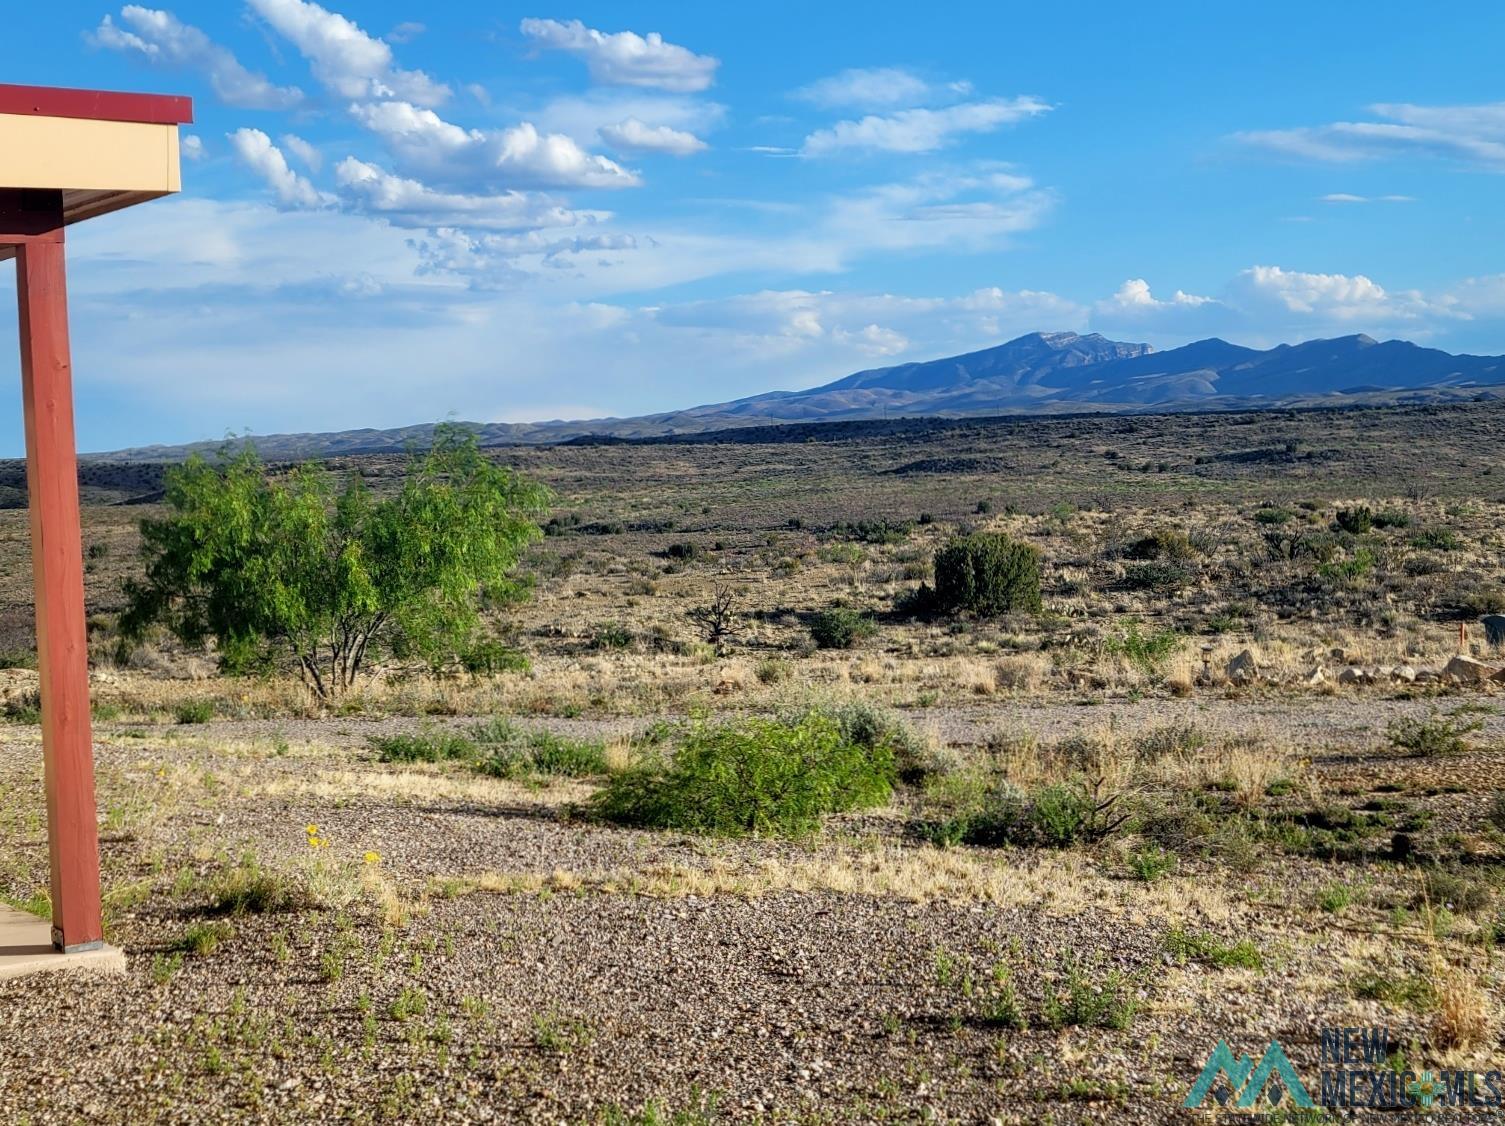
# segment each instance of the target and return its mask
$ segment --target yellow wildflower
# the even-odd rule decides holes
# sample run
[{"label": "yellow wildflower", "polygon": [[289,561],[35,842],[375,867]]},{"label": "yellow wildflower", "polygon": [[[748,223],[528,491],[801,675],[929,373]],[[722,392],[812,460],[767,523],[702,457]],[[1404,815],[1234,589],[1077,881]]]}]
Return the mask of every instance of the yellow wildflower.
[{"label": "yellow wildflower", "polygon": [[371,865],[378,864],[381,859],[380,854],[375,851],[367,851],[364,855],[365,864]]}]

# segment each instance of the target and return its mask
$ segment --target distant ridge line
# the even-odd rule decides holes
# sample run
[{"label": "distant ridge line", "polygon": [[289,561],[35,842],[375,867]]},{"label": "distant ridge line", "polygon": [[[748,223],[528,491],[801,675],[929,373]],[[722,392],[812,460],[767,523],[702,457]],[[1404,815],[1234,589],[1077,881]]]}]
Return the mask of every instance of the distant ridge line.
[{"label": "distant ridge line", "polygon": [[[1400,340],[1380,341],[1362,334],[1254,350],[1213,337],[1161,352],[1144,343],[1112,341],[1098,334],[1036,333],[960,355],[864,370],[807,390],[769,392],[741,399],[637,417],[527,423],[465,423],[485,446],[692,440],[708,432],[726,435],[745,428],[874,421],[1030,418],[1315,408],[1462,401],[1505,397],[1505,356],[1455,355]],[[431,440],[433,423],[386,429],[362,428],[339,432],[238,437],[179,445],[154,445],[89,456],[100,461],[173,461],[250,441],[269,461],[398,453]]]}]

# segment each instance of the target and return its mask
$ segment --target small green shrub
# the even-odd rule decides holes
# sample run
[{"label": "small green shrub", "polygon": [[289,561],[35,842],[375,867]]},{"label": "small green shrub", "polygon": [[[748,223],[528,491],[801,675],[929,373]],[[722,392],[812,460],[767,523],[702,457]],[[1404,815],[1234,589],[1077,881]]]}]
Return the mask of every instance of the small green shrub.
[{"label": "small green shrub", "polygon": [[1158,846],[1152,844],[1129,853],[1125,860],[1127,869],[1133,877],[1148,884],[1154,882],[1173,872],[1177,864],[1176,857]]},{"label": "small green shrub", "polygon": [[212,885],[209,898],[210,909],[216,913],[233,915],[260,914],[297,910],[313,905],[313,898],[307,889],[293,877],[265,870],[253,858],[247,857],[235,867],[224,871]]},{"label": "small green shrub", "polygon": [[1316,569],[1317,574],[1325,579],[1342,582],[1352,582],[1366,577],[1374,570],[1375,558],[1373,553],[1368,547],[1357,547],[1346,559],[1320,563]]},{"label": "small green shrub", "polygon": [[1470,880],[1457,873],[1439,869],[1431,869],[1426,872],[1424,894],[1418,894],[1412,906],[1418,908],[1428,905],[1434,908],[1440,907],[1465,915],[1477,915],[1488,907],[1493,899],[1493,891],[1487,884]]},{"label": "small green shrub", "polygon": [[790,674],[790,668],[788,662],[775,658],[767,658],[759,661],[755,668],[755,675],[759,682],[765,685],[773,685],[787,680]]},{"label": "small green shrub", "polygon": [[1038,613],[1041,608],[1041,556],[1034,547],[1014,541],[1001,533],[975,533],[953,539],[935,554],[935,602],[941,610],[966,610],[985,617],[1018,612]]},{"label": "small green shrub", "polygon": [[1239,968],[1255,970],[1262,970],[1265,962],[1256,945],[1247,938],[1232,944],[1224,943],[1215,936],[1190,932],[1178,927],[1169,932],[1165,944],[1167,953],[1178,962],[1196,961],[1220,969]]},{"label": "small green shrub", "polygon": [[1104,639],[1103,646],[1105,653],[1122,656],[1132,664],[1151,674],[1158,672],[1168,658],[1174,654],[1180,646],[1182,639],[1174,630],[1166,630],[1150,633],[1142,632],[1139,621],[1129,620],[1121,625],[1117,632]]},{"label": "small green shrub", "polygon": [[941,845],[966,844],[993,847],[1010,845],[1049,848],[1063,848],[1100,842],[1119,831],[1129,818],[1118,793],[1107,792],[1104,785],[1079,776],[1071,781],[1038,786],[1027,791],[1003,782],[981,796],[980,800],[942,820],[918,822],[914,827],[918,836]]},{"label": "small green shrub", "polygon": [[484,753],[477,763],[477,770],[494,777],[517,778],[538,775],[557,777],[586,777],[604,774],[607,770],[604,744],[598,740],[571,740],[545,730],[526,731],[503,719],[498,718],[472,728],[471,737]]},{"label": "small green shrub", "polygon": [[1131,1027],[1139,1006],[1123,975],[1117,971],[1111,971],[1096,983],[1090,980],[1074,962],[1067,966],[1065,979],[1060,988],[1051,991],[1046,997],[1042,1012],[1043,1020],[1047,1027],[1058,1029],[1071,1026],[1104,1028],[1121,1031]]},{"label": "small green shrub", "polygon": [[626,824],[728,835],[801,836],[817,829],[824,814],[880,805],[888,800],[895,774],[894,754],[887,742],[867,747],[851,741],[833,717],[812,711],[794,722],[752,719],[729,725],[693,727],[673,757],[655,756],[612,778],[591,803],[595,812],[604,819]]},{"label": "small green shrub", "polygon": [[870,544],[889,545],[905,542],[912,533],[913,525],[910,521],[900,521],[884,519],[837,523],[830,528],[829,535],[835,538],[848,539]]},{"label": "small green shrub", "polygon": [[817,555],[820,560],[824,562],[855,566],[860,564],[867,558],[864,550],[859,544],[850,542],[842,542],[824,545],[818,550]]},{"label": "small green shrub", "polygon": [[1387,728],[1387,739],[1393,749],[1422,757],[1429,757],[1464,753],[1470,748],[1466,736],[1483,728],[1482,720],[1465,721],[1453,716],[1444,716],[1433,710],[1426,719],[1415,717],[1402,717],[1392,721]]},{"label": "small green shrub", "polygon": [[1194,575],[1185,565],[1171,561],[1150,561],[1129,564],[1124,571],[1124,585],[1129,589],[1165,594],[1178,592],[1190,584]]},{"label": "small green shrub", "polygon": [[601,650],[624,650],[632,647],[635,639],[631,630],[623,624],[615,621],[608,621],[598,625],[592,638],[592,647]]},{"label": "small green shrub", "polygon": [[1285,508],[1265,507],[1256,510],[1253,517],[1256,522],[1261,524],[1275,526],[1286,524],[1294,518],[1294,514]]},{"label": "small green shrub", "polygon": [[1354,535],[1368,534],[1374,526],[1373,511],[1368,506],[1357,506],[1351,509],[1339,509],[1336,514],[1335,524],[1339,530]]},{"label": "small green shrub", "polygon": [[866,702],[856,701],[819,710],[837,724],[844,739],[860,747],[892,755],[895,777],[907,785],[919,785],[939,768],[935,754],[930,743],[895,716]]},{"label": "small green shrub", "polygon": [[1163,527],[1129,544],[1124,551],[1126,558],[1148,561],[1160,560],[1185,561],[1194,558],[1198,553],[1190,538],[1184,530]]},{"label": "small green shrub", "polygon": [[487,639],[475,643],[461,655],[461,664],[466,671],[474,675],[496,675],[503,672],[528,672],[531,666],[526,654],[498,640]]},{"label": "small green shrub", "polygon": [[224,941],[233,936],[233,929],[226,921],[197,922],[190,925],[170,949],[201,957],[209,955]]},{"label": "small green shrub", "polygon": [[472,740],[456,732],[430,729],[416,733],[373,738],[370,743],[377,752],[380,761],[390,763],[472,761],[478,757],[478,748]]},{"label": "small green shrub", "polygon": [[850,649],[859,641],[877,634],[877,626],[870,616],[848,607],[833,606],[815,614],[810,621],[810,634],[817,647],[825,649]]},{"label": "small green shrub", "polygon": [[1461,550],[1464,545],[1460,536],[1450,528],[1434,527],[1419,532],[1411,537],[1410,542],[1411,546],[1421,549],[1448,552]]},{"label": "small green shrub", "polygon": [[1434,1007],[1437,1000],[1437,988],[1426,978],[1417,974],[1395,978],[1379,972],[1364,972],[1352,980],[1351,987],[1354,996],[1362,999],[1375,1000],[1424,1012]]},{"label": "small green shrub", "polygon": [[1375,528],[1408,528],[1412,522],[1410,514],[1404,511],[1391,509],[1374,513],[1372,522]]},{"label": "small green shrub", "polygon": [[215,717],[215,709],[212,701],[203,699],[180,702],[175,708],[173,713],[177,723],[181,725],[197,725],[207,723]]},{"label": "small green shrub", "polygon": [[1322,889],[1316,897],[1316,904],[1323,911],[1332,914],[1340,914],[1354,903],[1355,895],[1353,889],[1347,885],[1335,884]]}]

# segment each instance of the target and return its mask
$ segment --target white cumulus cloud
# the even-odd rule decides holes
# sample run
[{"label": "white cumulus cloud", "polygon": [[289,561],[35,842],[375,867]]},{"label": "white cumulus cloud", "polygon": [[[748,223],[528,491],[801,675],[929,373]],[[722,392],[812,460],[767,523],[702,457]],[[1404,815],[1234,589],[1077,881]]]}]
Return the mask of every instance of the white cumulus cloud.
[{"label": "white cumulus cloud", "polygon": [[1143,278],[1126,280],[1111,298],[1097,304],[1100,310],[1126,311],[1131,310],[1156,310],[1168,308],[1195,308],[1215,302],[1215,298],[1190,294],[1178,289],[1171,298],[1163,300],[1154,296],[1148,283]]},{"label": "white cumulus cloud", "polygon": [[842,121],[807,135],[801,150],[806,156],[822,156],[846,150],[863,150],[908,153],[926,153],[942,148],[967,133],[984,133],[1046,113],[1052,108],[1040,99],[1024,96],[1015,98],[968,102],[941,108],[913,108],[885,116],[876,114],[853,120]]},{"label": "white cumulus cloud", "polygon": [[323,160],[323,154],[316,146],[299,136],[290,133],[283,136],[282,143],[303,165],[312,171],[317,172],[322,168]]},{"label": "white cumulus cloud", "polygon": [[587,152],[565,134],[543,133],[528,121],[507,129],[489,131],[463,128],[443,119],[437,113],[402,101],[353,104],[350,112],[358,122],[379,136],[405,167],[437,182],[453,185],[523,187],[627,188],[641,183],[637,175],[608,158]]},{"label": "white cumulus cloud", "polygon": [[1234,283],[1233,291],[1246,306],[1272,305],[1288,313],[1319,317],[1329,320],[1380,323],[1401,319],[1414,319],[1429,311],[1437,312],[1437,307],[1417,291],[1392,293],[1365,275],[1328,274],[1286,270],[1278,266],[1256,265],[1242,272]]},{"label": "white cumulus cloud", "polygon": [[400,226],[420,228],[454,227],[514,231],[573,226],[609,218],[607,213],[574,211],[541,194],[512,191],[489,195],[477,195],[437,191],[416,180],[397,176],[378,166],[349,157],[335,167],[335,177],[345,195],[362,210],[382,216]]},{"label": "white cumulus cloud", "polygon": [[698,55],[684,47],[667,42],[656,31],[643,36],[630,31],[607,33],[588,27],[579,20],[523,19],[520,26],[521,33],[539,48],[565,51],[583,59],[595,80],[606,84],[651,87],[677,92],[703,91],[712,85],[719,60],[711,56]]},{"label": "white cumulus cloud", "polygon": [[677,156],[686,156],[705,150],[707,144],[692,133],[661,125],[649,125],[636,118],[628,118],[621,122],[601,127],[599,133],[602,140],[618,151],[662,153]]},{"label": "white cumulus cloud", "polygon": [[173,13],[129,4],[121,9],[119,25],[107,14],[90,38],[99,46],[142,57],[154,65],[195,71],[205,76],[219,99],[229,106],[247,109],[280,110],[296,107],[303,99],[302,91],[293,86],[281,87],[243,66],[229,49],[212,41],[201,29],[182,23]]},{"label": "white cumulus cloud", "polygon": [[251,128],[241,128],[227,136],[240,160],[266,182],[282,205],[291,208],[318,208],[329,201],[316,189],[311,182],[291,169],[283,153],[264,132]]},{"label": "white cumulus cloud", "polygon": [[396,97],[424,106],[440,105],[449,97],[450,89],[422,72],[398,69],[391,48],[384,40],[371,36],[347,18],[308,0],[248,0],[250,6],[262,20],[295,46],[308,61],[316,78],[333,92],[345,98]]}]

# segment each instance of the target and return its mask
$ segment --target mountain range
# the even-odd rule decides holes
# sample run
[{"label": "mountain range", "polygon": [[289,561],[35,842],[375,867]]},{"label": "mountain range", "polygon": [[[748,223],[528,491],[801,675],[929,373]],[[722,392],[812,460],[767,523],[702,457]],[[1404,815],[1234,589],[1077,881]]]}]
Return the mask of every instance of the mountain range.
[{"label": "mountain range", "polygon": [[[673,436],[742,426],[920,416],[955,417],[1035,413],[1126,412],[1283,408],[1505,397],[1505,356],[1455,355],[1400,340],[1380,342],[1361,334],[1258,350],[1214,338],[1163,351],[1094,334],[1031,333],[999,345],[963,355],[865,370],[808,390],[771,392],[733,401],[626,419],[473,424],[484,446]],[[428,441],[432,423],[394,429],[260,436],[252,439],[264,457],[271,459],[398,451]],[[93,456],[113,460],[177,460],[192,451],[219,449],[223,441],[177,446],[152,446]]]}]

